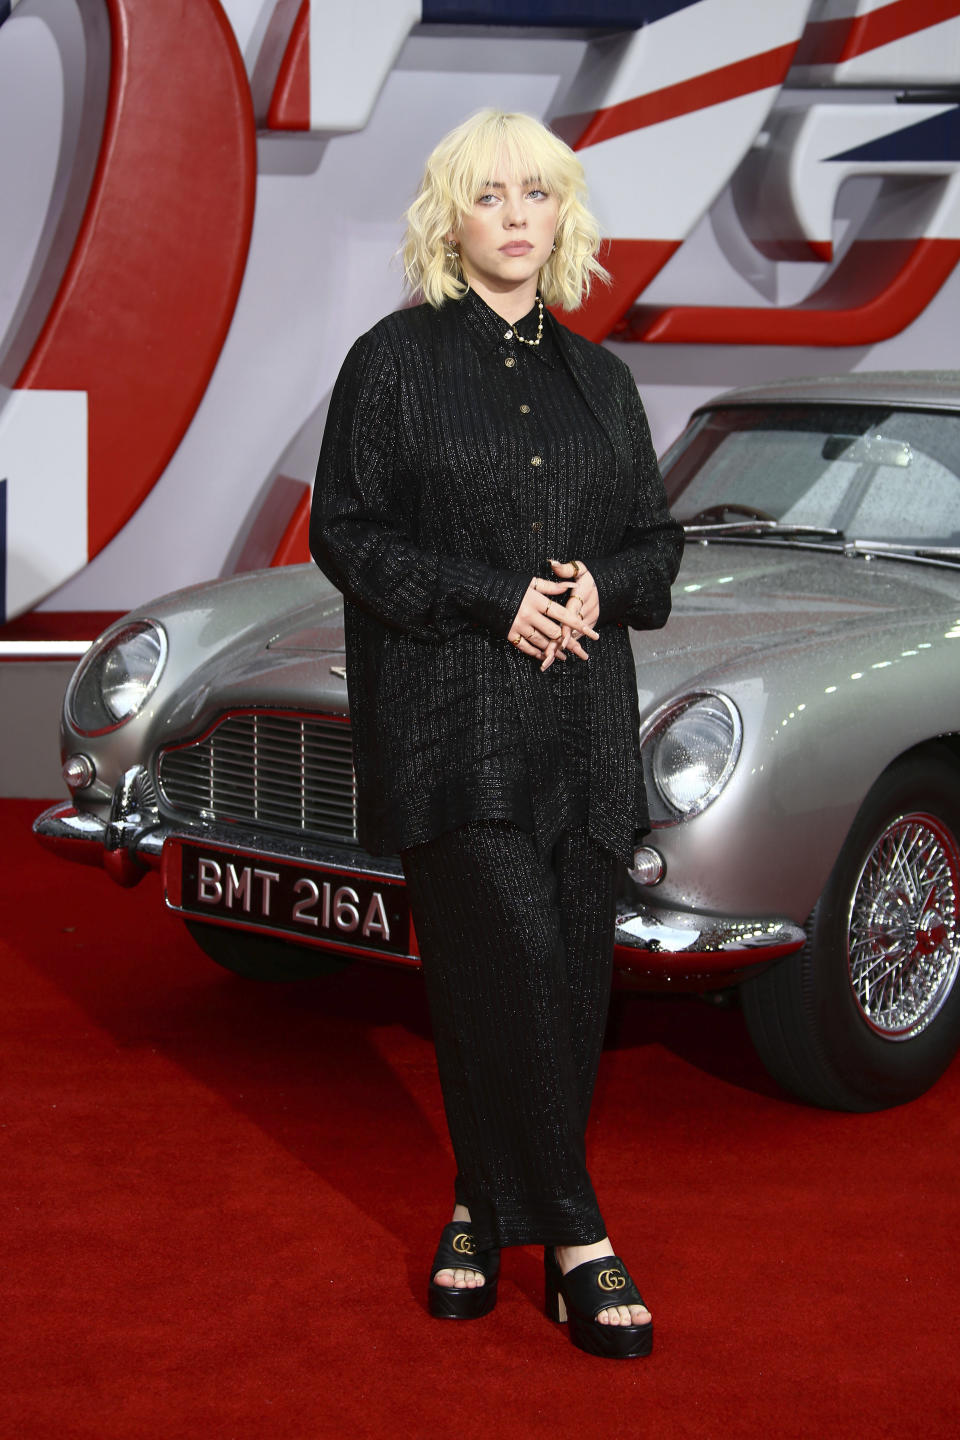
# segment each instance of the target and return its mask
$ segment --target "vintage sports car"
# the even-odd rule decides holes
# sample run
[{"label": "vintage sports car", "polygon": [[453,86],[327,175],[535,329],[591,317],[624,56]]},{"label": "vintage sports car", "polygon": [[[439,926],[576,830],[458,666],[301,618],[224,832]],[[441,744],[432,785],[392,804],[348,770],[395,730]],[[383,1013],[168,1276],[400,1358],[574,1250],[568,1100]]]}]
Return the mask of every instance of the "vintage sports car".
[{"label": "vintage sports car", "polygon": [[[861,1111],[906,1101],[927,1089],[955,1055],[960,1025],[960,372],[854,375],[730,392],[698,410],[663,462],[669,495],[689,538],[669,623],[662,632],[632,632],[653,829],[624,882],[615,952],[623,977],[640,987],[738,993],[754,1043],[770,1072],[793,1093],[822,1105]],[[358,847],[340,598],[313,566],[295,566],[196,586],[143,605],[106,630],[84,657],[65,694],[62,769],[73,798],[38,817],[36,834],[61,856],[100,866],[125,886],[158,869],[166,905],[181,913],[192,936],[217,962],[248,976],[289,979],[317,974],[360,957],[416,965],[417,951],[399,861],[371,857]]]}]

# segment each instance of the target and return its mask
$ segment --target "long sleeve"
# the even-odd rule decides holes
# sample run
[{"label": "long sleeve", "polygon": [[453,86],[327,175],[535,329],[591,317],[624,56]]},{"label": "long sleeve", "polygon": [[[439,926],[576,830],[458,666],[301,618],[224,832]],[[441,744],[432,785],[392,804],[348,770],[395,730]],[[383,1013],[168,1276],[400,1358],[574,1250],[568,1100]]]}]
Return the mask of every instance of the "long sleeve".
[{"label": "long sleeve", "polygon": [[599,624],[621,621],[636,629],[657,629],[665,623],[670,611],[670,587],[678,571],[683,549],[683,529],[670,515],[647,419],[630,370],[623,366],[626,391],[624,404],[633,457],[635,493],[632,511],[620,545],[614,553],[586,561],[597,585],[600,607]]},{"label": "long sleeve", "polygon": [[310,551],[317,565],[350,601],[385,624],[426,640],[441,641],[475,623],[499,637],[507,635],[531,576],[495,568],[475,559],[451,556],[423,549],[410,536],[412,512],[417,500],[397,464],[399,379],[390,346],[372,331],[355,342],[342,367],[332,395],[314,486],[310,526]]}]

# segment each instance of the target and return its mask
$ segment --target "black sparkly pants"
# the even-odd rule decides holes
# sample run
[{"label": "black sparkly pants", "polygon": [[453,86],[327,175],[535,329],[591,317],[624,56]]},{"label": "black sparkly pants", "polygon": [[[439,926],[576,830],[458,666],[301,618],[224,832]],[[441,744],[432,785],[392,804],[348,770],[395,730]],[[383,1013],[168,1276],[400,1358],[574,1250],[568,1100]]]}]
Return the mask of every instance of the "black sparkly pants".
[{"label": "black sparkly pants", "polygon": [[619,860],[578,826],[562,834],[549,854],[538,853],[533,836],[507,821],[480,821],[446,832],[401,854],[422,959],[446,1114],[457,1165],[455,1200],[469,1207],[479,1247],[531,1244],[587,1244],[607,1233],[585,1163],[584,1136],[609,1007]]}]

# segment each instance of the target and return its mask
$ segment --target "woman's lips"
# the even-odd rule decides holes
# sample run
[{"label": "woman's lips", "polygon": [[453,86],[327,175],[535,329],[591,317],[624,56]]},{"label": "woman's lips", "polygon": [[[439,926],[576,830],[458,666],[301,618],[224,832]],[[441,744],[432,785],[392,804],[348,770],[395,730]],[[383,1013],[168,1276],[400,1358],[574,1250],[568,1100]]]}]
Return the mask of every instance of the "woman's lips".
[{"label": "woman's lips", "polygon": [[527,242],[512,242],[499,248],[501,252],[510,255],[522,255],[528,253],[533,249],[532,245]]}]

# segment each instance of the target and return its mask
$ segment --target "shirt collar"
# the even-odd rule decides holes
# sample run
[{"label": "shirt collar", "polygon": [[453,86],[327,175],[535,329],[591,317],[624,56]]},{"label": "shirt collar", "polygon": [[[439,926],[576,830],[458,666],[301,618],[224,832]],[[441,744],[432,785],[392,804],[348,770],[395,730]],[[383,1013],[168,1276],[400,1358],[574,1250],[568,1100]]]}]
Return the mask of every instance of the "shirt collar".
[{"label": "shirt collar", "polygon": [[[482,353],[497,352],[502,345],[505,353],[533,355],[552,368],[561,368],[562,362],[551,333],[549,314],[545,312],[543,333],[539,346],[524,345],[513,340],[514,328],[495,311],[473,289],[469,289],[458,303],[477,349]],[[518,322],[523,334],[531,338],[537,334],[538,308],[535,303],[528,314]]]}]

